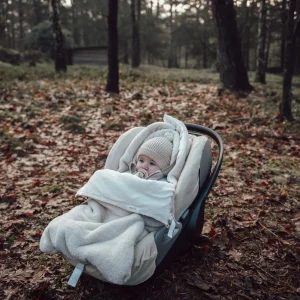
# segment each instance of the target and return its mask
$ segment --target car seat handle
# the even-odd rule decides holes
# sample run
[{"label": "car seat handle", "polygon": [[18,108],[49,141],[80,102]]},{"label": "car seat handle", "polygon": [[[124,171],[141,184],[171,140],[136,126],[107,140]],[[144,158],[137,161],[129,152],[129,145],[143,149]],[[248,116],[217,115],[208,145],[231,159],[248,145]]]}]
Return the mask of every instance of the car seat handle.
[{"label": "car seat handle", "polygon": [[196,241],[200,236],[202,231],[203,223],[204,211],[205,201],[215,182],[220,170],[222,164],[223,158],[224,148],[222,139],[218,133],[211,129],[200,125],[192,124],[186,124],[186,126],[189,132],[195,133],[197,135],[201,134],[209,137],[215,141],[218,147],[218,157],[215,165],[213,168],[213,170],[205,182],[202,188],[199,186],[199,190],[201,188],[201,192],[197,196],[195,200],[195,204],[191,206],[193,206],[193,211],[189,221],[188,228],[190,239]]}]

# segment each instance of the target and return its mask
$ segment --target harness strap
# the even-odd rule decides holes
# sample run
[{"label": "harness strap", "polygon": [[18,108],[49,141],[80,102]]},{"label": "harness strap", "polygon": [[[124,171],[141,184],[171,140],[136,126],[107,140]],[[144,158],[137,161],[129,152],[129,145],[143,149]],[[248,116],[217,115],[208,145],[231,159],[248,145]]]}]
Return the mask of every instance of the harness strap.
[{"label": "harness strap", "polygon": [[73,287],[76,287],[77,284],[79,279],[83,272],[85,265],[81,263],[77,263],[71,276],[69,279],[68,284],[69,285]]}]

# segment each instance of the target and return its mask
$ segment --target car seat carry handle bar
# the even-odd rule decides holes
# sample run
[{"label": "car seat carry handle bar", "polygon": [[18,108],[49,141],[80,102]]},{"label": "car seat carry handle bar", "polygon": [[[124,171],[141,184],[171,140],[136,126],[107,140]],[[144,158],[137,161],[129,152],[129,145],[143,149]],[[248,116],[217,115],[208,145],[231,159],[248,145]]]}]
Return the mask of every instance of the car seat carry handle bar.
[{"label": "car seat carry handle bar", "polygon": [[224,151],[223,142],[221,138],[218,133],[209,128],[200,125],[190,124],[185,124],[188,130],[193,132],[198,133],[209,136],[211,138],[217,143],[218,147],[218,158],[216,163],[212,172],[205,182],[203,188],[199,187],[199,192],[192,206],[193,207],[193,211],[189,221],[188,227],[189,235],[194,241],[197,241],[197,237],[201,235],[203,225],[204,211],[204,207],[205,201],[215,182],[221,167],[223,159],[223,155]]}]

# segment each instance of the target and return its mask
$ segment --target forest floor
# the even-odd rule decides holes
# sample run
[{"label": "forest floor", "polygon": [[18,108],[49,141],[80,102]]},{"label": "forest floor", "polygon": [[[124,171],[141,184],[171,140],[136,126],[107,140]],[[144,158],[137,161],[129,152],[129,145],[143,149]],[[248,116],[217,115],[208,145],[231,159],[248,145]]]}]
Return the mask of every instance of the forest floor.
[{"label": "forest floor", "polygon": [[[226,94],[218,95],[218,74],[208,71],[184,70],[169,70],[143,67],[135,72],[122,67],[120,74],[121,94],[115,97],[109,96],[105,91],[106,71],[98,68],[71,68],[66,75],[56,75],[48,66],[26,67],[11,67],[6,65],[0,67],[0,143],[0,299],[7,299],[187,299],[300,299],[300,109],[300,78],[295,76],[293,87],[293,109],[296,122],[279,122],[277,117],[282,77],[273,75],[267,77],[268,85],[255,85],[255,90],[248,95]],[[81,277],[78,285],[75,289],[68,286],[67,281],[73,269],[60,255],[49,255],[39,252],[39,240],[45,227],[52,219],[85,200],[73,197],[77,190],[86,182],[96,169],[102,168],[110,148],[123,132],[135,126],[143,126],[156,121],[161,121],[165,112],[184,122],[199,124],[210,127],[220,134],[224,141],[225,153],[221,172],[207,201],[204,232],[207,241],[199,245],[191,245],[189,250],[172,263],[163,273],[135,287],[125,287],[105,284],[85,274]]]}]

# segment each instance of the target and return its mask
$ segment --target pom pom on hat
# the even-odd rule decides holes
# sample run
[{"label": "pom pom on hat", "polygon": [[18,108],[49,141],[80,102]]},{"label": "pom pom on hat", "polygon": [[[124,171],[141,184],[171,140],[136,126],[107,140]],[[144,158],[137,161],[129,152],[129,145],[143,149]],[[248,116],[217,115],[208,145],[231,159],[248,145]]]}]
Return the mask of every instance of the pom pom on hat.
[{"label": "pom pom on hat", "polygon": [[171,141],[166,137],[155,137],[145,142],[139,149],[137,157],[143,155],[147,156],[157,163],[160,169],[162,170],[169,166],[170,164],[173,147],[173,145]]}]

